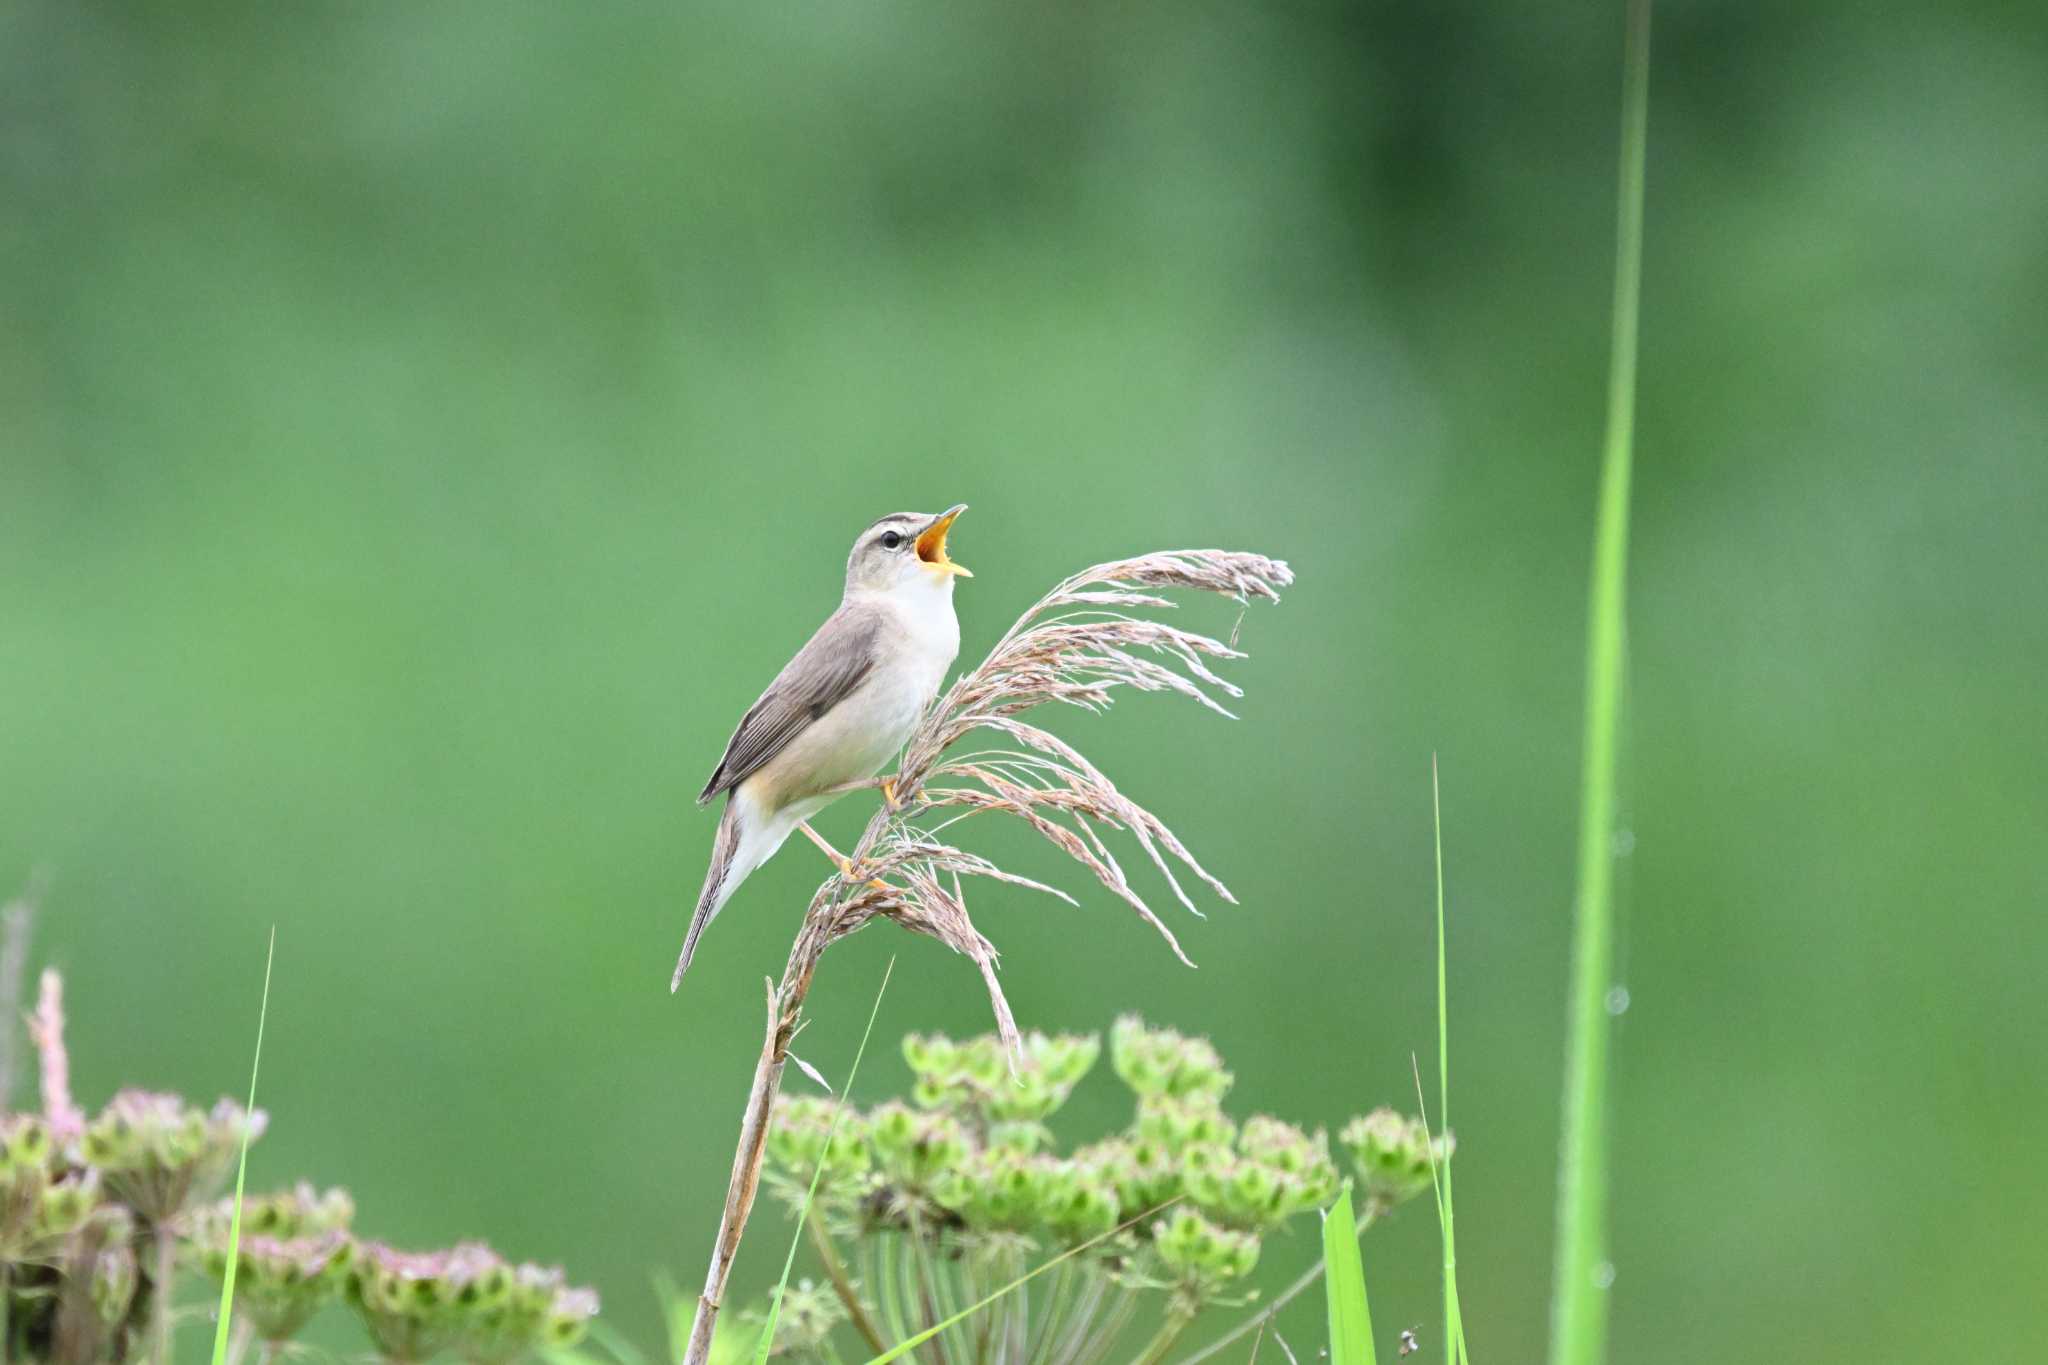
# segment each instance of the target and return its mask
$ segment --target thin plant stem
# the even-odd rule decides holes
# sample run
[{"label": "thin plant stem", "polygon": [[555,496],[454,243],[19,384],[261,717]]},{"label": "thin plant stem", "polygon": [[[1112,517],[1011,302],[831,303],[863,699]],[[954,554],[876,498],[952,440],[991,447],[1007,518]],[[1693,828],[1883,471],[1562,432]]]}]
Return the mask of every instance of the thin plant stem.
[{"label": "thin plant stem", "polygon": [[[1317,1260],[1283,1290],[1265,1307],[1213,1342],[1179,1361],[1177,1365],[1195,1365],[1216,1355],[1255,1331],[1260,1331],[1296,1298],[1322,1279],[1325,1268],[1322,1258],[1318,1256]],[[1363,1235],[1375,1222],[1380,1212],[1378,1205],[1369,1201],[1355,1220],[1355,1235]]]},{"label": "thin plant stem", "polygon": [[907,1335],[906,1318],[902,1315],[895,1269],[895,1249],[892,1244],[893,1234],[878,1231],[872,1238],[872,1246],[867,1253],[871,1268],[865,1278],[875,1287],[876,1295],[891,1340],[901,1340]]},{"label": "thin plant stem", "polygon": [[937,1365],[949,1365],[949,1357],[945,1347],[943,1325],[946,1318],[938,1310],[930,1269],[925,1253],[920,1223],[913,1212],[910,1226],[902,1252],[905,1258],[905,1278],[912,1290],[911,1316],[933,1332],[929,1341],[930,1357]]},{"label": "thin plant stem", "polygon": [[[995,1312],[981,1314],[977,1330],[974,1359],[980,1362],[987,1362],[990,1358],[991,1347],[995,1340]],[[966,1282],[964,1302],[977,1302],[985,1296],[985,1285],[970,1256],[961,1269]]]},{"label": "thin plant stem", "polygon": [[[911,1257],[911,1276],[919,1286],[918,1305],[924,1314],[924,1325],[933,1326],[951,1317],[953,1313],[940,1307],[940,1285],[937,1272],[932,1265],[932,1254],[924,1242],[924,1222],[912,1208],[909,1220],[909,1253]],[[945,1331],[932,1336],[932,1356],[941,1365],[948,1363]]]},{"label": "thin plant stem", "polygon": [[[1436,973],[1440,1095],[1438,1124],[1442,1132],[1449,1133],[1449,1066],[1446,928],[1440,781],[1437,757],[1432,753],[1432,801],[1435,865],[1437,950]],[[1467,1357],[1457,1281],[1451,1170],[1449,1162],[1436,1162],[1434,1140],[1428,1140],[1432,1179],[1438,1207],[1443,1250],[1444,1348],[1448,1365],[1466,1365]],[[1421,1081],[1417,1066],[1418,1103],[1421,1108]],[[1426,1140],[1428,1131],[1427,1114],[1423,1113]]]},{"label": "thin plant stem", "polygon": [[225,1358],[225,1365],[240,1365],[247,1358],[250,1347],[255,1339],[254,1327],[247,1320],[235,1323]]},{"label": "thin plant stem", "polygon": [[1045,1348],[1054,1337],[1064,1315],[1070,1306],[1071,1265],[1064,1262],[1054,1274],[1053,1281],[1047,1293],[1043,1315],[1034,1326],[1026,1342],[1023,1359],[1028,1365],[1041,1359]]},{"label": "thin plant stem", "polygon": [[1092,1328],[1110,1284],[1106,1274],[1099,1274],[1084,1288],[1072,1313],[1064,1334],[1056,1343],[1048,1360],[1053,1365],[1061,1365],[1077,1359],[1076,1352]]},{"label": "thin plant stem", "polygon": [[226,1259],[212,1355],[213,1365],[223,1365],[229,1344],[239,1251],[248,1148],[255,1111],[255,1100],[274,956],[276,934],[274,924],[270,932],[248,1098],[240,1136]]},{"label": "thin plant stem", "polygon": [[850,1323],[872,1349],[879,1352],[886,1349],[886,1343],[861,1301],[845,1266],[821,1220],[813,1218],[806,1221],[806,1232],[836,1295],[847,1312]]},{"label": "thin plant stem", "polygon": [[39,887],[36,880],[0,913],[0,1112],[13,1109],[21,1032],[18,1022],[23,1018],[22,995],[25,979],[30,934]]},{"label": "thin plant stem", "polygon": [[1611,357],[1607,415],[1590,590],[1580,818],[1569,1035],[1564,1089],[1550,1353],[1550,1365],[1595,1365],[1604,1358],[1608,1304],[1606,1100],[1611,1022],[1607,1006],[1613,963],[1613,843],[1619,717],[1624,669],[1627,559],[1642,248],[1651,0],[1630,0],[1627,10]]},{"label": "thin plant stem", "polygon": [[[1018,1310],[1012,1342],[1015,1358],[1020,1365],[1028,1361],[1032,1320],[1031,1289],[1028,1284],[1018,1290]],[[1021,1247],[1013,1247],[1008,1257],[1008,1270],[1014,1276],[1022,1273],[1027,1259]]]},{"label": "thin plant stem", "polygon": [[1199,1306],[1176,1293],[1171,1300],[1159,1330],[1137,1358],[1137,1365],[1159,1365],[1194,1318]]},{"label": "thin plant stem", "polygon": [[1076,1361],[1090,1361],[1101,1359],[1121,1335],[1137,1311],[1137,1295],[1127,1288],[1121,1297],[1111,1308],[1100,1328],[1084,1343]]},{"label": "thin plant stem", "polygon": [[172,1285],[175,1269],[175,1238],[170,1227],[160,1224],[154,1230],[153,1288],[150,1325],[151,1352],[158,1365],[174,1365],[171,1351],[173,1322],[172,1303]]}]

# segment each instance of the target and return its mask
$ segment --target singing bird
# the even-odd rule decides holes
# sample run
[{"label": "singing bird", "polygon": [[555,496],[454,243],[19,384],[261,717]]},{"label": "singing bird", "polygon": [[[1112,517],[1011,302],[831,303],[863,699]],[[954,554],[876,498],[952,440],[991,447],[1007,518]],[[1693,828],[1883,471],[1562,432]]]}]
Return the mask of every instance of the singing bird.
[{"label": "singing bird", "polygon": [[947,556],[947,534],[966,506],[961,503],[940,514],[896,513],[880,518],[861,533],[849,554],[842,602],[744,715],[700,796],[699,805],[726,794],[708,871],[670,987],[678,988],[702,934],[744,880],[800,828],[851,876],[854,869],[805,823],[827,804],[876,775],[908,738],[959,652],[959,631],[952,598],[955,578],[973,576]]}]

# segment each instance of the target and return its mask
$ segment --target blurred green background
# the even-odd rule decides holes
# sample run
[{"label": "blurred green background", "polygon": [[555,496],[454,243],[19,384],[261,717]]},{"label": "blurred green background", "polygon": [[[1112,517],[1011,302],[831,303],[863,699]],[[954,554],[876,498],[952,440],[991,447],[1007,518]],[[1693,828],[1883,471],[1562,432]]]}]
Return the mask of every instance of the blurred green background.
[{"label": "blurred green background", "polygon": [[[1409,1053],[1433,1056],[1428,763],[1443,757],[1463,1289],[1480,1359],[1534,1359],[1546,1317],[1592,494],[1606,358],[1620,43],[1619,6],[1225,4],[720,6],[305,3],[265,9],[8,3],[0,17],[0,888],[51,873],[34,949],[68,974],[81,1099],[133,1082],[211,1096],[245,1086],[267,929],[279,946],[251,1183],[345,1182],[367,1231],[410,1245],[478,1235],[600,1286],[615,1325],[653,1345],[652,1267],[699,1281],[760,1027],[761,993],[822,864],[798,844],[755,877],[711,934],[680,997],[664,990],[714,826],[691,800],[744,706],[833,605],[851,536],[881,512],[961,502],[963,658],[976,658],[1037,592],[1078,565],[1155,547],[1225,545],[1287,557],[1300,584],[1244,621],[1241,722],[1149,696],[1054,723],[1173,824],[1243,902],[1171,921],[1201,969],[1183,969],[1134,918],[1027,849],[1017,861],[1086,893],[1082,909],[987,890],[974,903],[1026,1025],[1098,1029],[1125,1008],[1213,1037],[1241,1075],[1232,1105],[1331,1125],[1378,1102],[1412,1102]],[[1615,1359],[2006,1357],[2037,1327],[2048,1191],[2036,1168],[2048,1103],[2043,850],[2048,821],[2048,306],[2048,23],[2037,8],[1665,5],[1655,34],[1625,809],[1630,827],[1616,1101]],[[881,926],[833,951],[800,1052],[841,1076],[885,961],[901,955],[879,1029],[984,1029],[985,998],[966,962]],[[1365,1246],[1381,1325],[1437,1329],[1434,1222],[1413,1208]],[[766,1211],[737,1272],[746,1295],[772,1281],[788,1226]],[[1071,1130],[1121,1120],[1106,1074],[1076,1097]],[[1309,1261],[1305,1237],[1267,1249],[1269,1284]],[[889,1049],[861,1079],[870,1100],[905,1082]],[[1320,1340],[1311,1299],[1283,1323],[1298,1346]],[[849,801],[821,822],[848,839],[863,814]]]}]

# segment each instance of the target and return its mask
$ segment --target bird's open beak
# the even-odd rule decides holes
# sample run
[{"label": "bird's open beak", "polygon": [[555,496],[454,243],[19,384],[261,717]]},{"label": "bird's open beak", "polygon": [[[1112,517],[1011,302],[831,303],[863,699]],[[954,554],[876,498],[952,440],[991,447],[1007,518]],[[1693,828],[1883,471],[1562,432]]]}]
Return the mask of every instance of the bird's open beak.
[{"label": "bird's open beak", "polygon": [[946,539],[950,527],[960,514],[967,510],[967,505],[959,503],[940,515],[918,535],[915,544],[916,554],[921,561],[943,574],[964,577],[974,576],[967,568],[950,560],[946,552]]}]

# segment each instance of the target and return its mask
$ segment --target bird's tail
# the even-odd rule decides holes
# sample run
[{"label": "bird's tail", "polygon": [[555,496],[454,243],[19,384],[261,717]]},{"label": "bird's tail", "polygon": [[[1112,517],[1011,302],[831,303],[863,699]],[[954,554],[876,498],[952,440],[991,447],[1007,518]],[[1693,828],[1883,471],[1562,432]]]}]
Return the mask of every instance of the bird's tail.
[{"label": "bird's tail", "polygon": [[693,957],[698,940],[751,868],[739,865],[743,831],[739,797],[737,792],[729,795],[716,832],[711,861],[671,983],[671,992],[676,992]]}]

